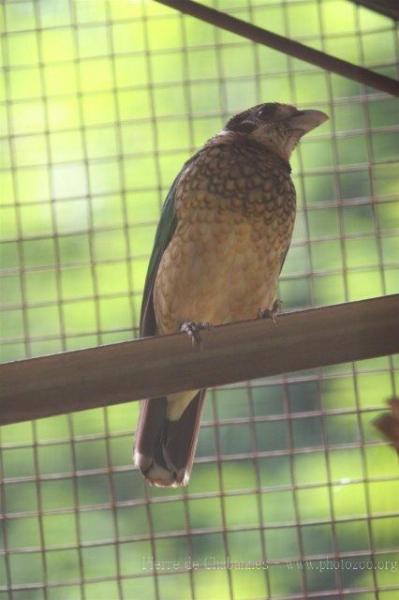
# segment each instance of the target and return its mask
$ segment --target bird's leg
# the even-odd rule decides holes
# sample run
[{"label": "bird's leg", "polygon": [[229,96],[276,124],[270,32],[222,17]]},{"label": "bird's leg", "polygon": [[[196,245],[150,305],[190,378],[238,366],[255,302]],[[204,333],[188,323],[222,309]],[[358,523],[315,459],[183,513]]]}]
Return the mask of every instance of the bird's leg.
[{"label": "bird's leg", "polygon": [[264,309],[259,309],[258,314],[258,318],[263,319],[271,318],[272,319],[274,324],[278,323],[277,322],[276,319],[278,312],[280,312],[282,306],[282,302],[278,299],[276,299],[273,304],[271,309],[268,308]]},{"label": "bird's leg", "polygon": [[190,338],[193,346],[201,346],[201,341],[200,330],[209,330],[213,327],[210,323],[206,323],[187,321],[182,323],[180,330],[181,332],[185,332]]}]

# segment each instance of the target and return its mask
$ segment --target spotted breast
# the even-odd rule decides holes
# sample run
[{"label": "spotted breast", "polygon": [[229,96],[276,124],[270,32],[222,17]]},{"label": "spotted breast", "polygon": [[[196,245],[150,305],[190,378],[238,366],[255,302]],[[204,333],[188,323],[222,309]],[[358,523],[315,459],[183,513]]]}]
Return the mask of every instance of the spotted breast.
[{"label": "spotted breast", "polygon": [[255,318],[260,309],[271,308],[275,299],[278,277],[291,239],[295,216],[295,190],[290,177],[290,170],[287,163],[260,145],[239,136],[226,134],[210,141],[188,166],[182,176],[176,191],[177,229],[161,261],[154,287],[154,305],[158,328],[163,333],[175,332],[186,321],[207,322],[219,324],[235,320]]}]

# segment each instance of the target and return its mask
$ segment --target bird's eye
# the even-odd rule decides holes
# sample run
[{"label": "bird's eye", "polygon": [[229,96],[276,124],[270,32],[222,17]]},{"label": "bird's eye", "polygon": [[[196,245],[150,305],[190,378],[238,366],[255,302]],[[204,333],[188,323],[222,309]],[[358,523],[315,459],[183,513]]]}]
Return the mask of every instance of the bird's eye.
[{"label": "bird's eye", "polygon": [[276,112],[276,106],[273,104],[266,104],[260,108],[258,112],[258,117],[262,119],[272,119],[274,116]]}]

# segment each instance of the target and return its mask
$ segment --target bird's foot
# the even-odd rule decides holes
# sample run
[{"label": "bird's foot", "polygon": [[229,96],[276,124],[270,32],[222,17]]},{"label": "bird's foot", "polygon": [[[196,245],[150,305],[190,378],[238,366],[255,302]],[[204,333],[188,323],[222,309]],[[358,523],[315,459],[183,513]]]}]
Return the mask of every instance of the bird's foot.
[{"label": "bird's foot", "polygon": [[212,329],[212,325],[209,323],[203,323],[199,322],[187,321],[188,322],[183,322],[180,328],[180,331],[184,332],[191,338],[192,346],[196,346],[200,347],[202,342],[200,334],[200,330],[208,330]]},{"label": "bird's foot", "polygon": [[271,318],[274,324],[278,323],[277,322],[277,318],[276,320],[277,315],[280,311],[282,306],[282,302],[278,299],[276,299],[273,304],[271,309],[268,308],[264,309],[259,309],[258,314],[258,318],[261,319],[266,319]]}]

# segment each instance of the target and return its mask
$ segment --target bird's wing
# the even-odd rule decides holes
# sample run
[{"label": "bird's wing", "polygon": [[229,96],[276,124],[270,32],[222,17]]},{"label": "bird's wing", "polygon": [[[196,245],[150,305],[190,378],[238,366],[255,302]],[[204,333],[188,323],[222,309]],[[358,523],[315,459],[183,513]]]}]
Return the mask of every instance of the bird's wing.
[{"label": "bird's wing", "polygon": [[284,266],[287,255],[289,250],[289,246],[288,246],[282,257],[280,268],[280,273],[279,271],[280,275]]},{"label": "bird's wing", "polygon": [[160,262],[164,253],[172,238],[177,225],[177,221],[175,209],[175,203],[176,191],[181,178],[187,167],[202,153],[203,149],[202,148],[186,161],[181,170],[174,180],[163,205],[160,220],[156,232],[153,249],[150,259],[146,277],[141,308],[140,325],[140,335],[144,337],[151,336],[156,334],[156,322],[153,301],[153,291],[156,277]]},{"label": "bird's wing", "polygon": [[177,222],[175,210],[175,201],[176,189],[184,168],[175,179],[168,193],[163,206],[159,223],[157,229],[153,249],[149,263],[144,289],[141,309],[140,326],[140,336],[147,336],[155,335],[156,331],[156,323],[153,302],[153,293],[154,285],[159,265],[162,257],[175,231]]}]

